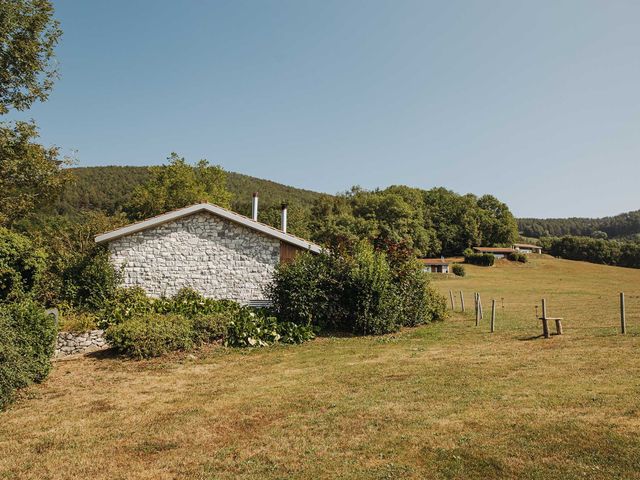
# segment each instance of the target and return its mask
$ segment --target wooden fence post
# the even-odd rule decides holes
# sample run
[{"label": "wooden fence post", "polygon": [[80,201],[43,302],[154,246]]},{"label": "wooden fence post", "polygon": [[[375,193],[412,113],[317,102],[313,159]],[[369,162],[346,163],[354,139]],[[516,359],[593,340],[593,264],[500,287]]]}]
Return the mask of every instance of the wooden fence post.
[{"label": "wooden fence post", "polygon": [[548,338],[550,337],[548,325],[547,314],[547,310],[546,299],[542,299],[542,316],[543,334],[544,338]]},{"label": "wooden fence post", "polygon": [[465,310],[465,307],[463,291],[461,289],[460,294],[461,306],[461,310],[464,314]]},{"label": "wooden fence post", "polygon": [[480,293],[478,291],[478,296],[479,312],[479,316],[480,320],[483,320],[483,309],[481,297]]},{"label": "wooden fence post", "polygon": [[625,295],[622,291],[620,294],[620,308],[621,328],[621,332],[622,334],[626,334],[626,322],[625,301]]},{"label": "wooden fence post", "polygon": [[490,326],[490,332],[494,334],[495,328],[496,308],[496,299],[492,300],[492,310]]},{"label": "wooden fence post", "polygon": [[455,306],[453,294],[451,290],[449,291],[450,295],[451,309],[454,310],[455,310]]},{"label": "wooden fence post", "polygon": [[479,294],[479,293],[476,292],[474,297],[475,299],[475,327],[479,326],[480,314]]}]

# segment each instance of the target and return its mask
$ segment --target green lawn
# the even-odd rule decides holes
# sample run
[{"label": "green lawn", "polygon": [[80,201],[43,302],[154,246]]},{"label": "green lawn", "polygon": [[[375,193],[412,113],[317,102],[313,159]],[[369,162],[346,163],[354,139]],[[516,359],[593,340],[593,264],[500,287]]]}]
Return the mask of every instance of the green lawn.
[{"label": "green lawn", "polygon": [[[0,416],[0,478],[40,479],[289,478],[604,478],[640,478],[640,271],[542,258],[524,266],[504,262],[493,268],[468,267],[465,279],[437,279],[434,285],[443,292],[465,290],[468,315],[457,313],[444,322],[378,338],[321,338],[303,345],[243,351],[208,348],[190,357],[182,354],[146,362],[90,357],[58,361],[50,378],[44,384],[28,389],[18,402]],[[565,335],[542,340],[534,306],[543,296],[549,299],[549,314],[565,317]],[[616,334],[618,323],[617,294],[622,289],[628,293],[630,335]],[[474,327],[472,291],[481,291],[485,305],[485,321]],[[499,299],[497,332],[488,334],[489,299]]]}]

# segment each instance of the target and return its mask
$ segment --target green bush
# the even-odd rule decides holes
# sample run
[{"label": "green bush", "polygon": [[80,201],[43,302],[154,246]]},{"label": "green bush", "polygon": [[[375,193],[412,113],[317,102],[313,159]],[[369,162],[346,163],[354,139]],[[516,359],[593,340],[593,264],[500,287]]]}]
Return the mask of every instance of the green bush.
[{"label": "green bush", "polygon": [[303,326],[316,326],[322,329],[334,329],[343,327],[344,312],[341,307],[340,300],[343,296],[344,287],[340,279],[344,275],[345,265],[339,258],[329,254],[315,255],[308,253],[302,253],[297,256],[294,262],[280,264],[276,271],[274,279],[267,288],[267,295],[270,299],[280,320]]},{"label": "green bush", "polygon": [[393,281],[392,272],[384,253],[375,251],[366,244],[361,244],[355,251],[345,278],[345,292],[344,302],[349,325],[354,333],[366,335],[372,334],[377,335],[396,331],[403,325],[399,315],[402,304],[396,285]]},{"label": "green bush", "polygon": [[229,312],[206,314],[195,316],[192,321],[192,325],[194,333],[193,337],[196,344],[210,343],[225,338],[228,326],[233,317],[231,316]]},{"label": "green bush", "polygon": [[59,325],[59,330],[67,332],[86,332],[97,328],[97,320],[95,314],[85,311],[76,310],[69,308],[60,312]]},{"label": "green bush", "polygon": [[118,324],[111,325],[105,332],[105,337],[108,343],[118,351],[131,357],[140,359],[153,357],[177,350],[188,350],[194,346],[194,330],[192,321],[180,315],[147,314],[139,317],[129,318]]},{"label": "green bush", "polygon": [[465,252],[465,263],[481,266],[493,266],[495,263],[495,255],[488,253],[469,253]]},{"label": "green bush", "polygon": [[452,273],[457,276],[462,277],[466,276],[466,271],[464,265],[460,264],[455,264],[453,265],[452,266]]},{"label": "green bush", "polygon": [[148,297],[145,291],[139,287],[129,287],[127,288],[118,288],[112,298],[107,300],[98,315],[98,325],[103,328],[118,324],[129,319],[150,314],[170,314],[179,315],[192,319],[202,315],[227,314],[231,315],[240,310],[240,304],[229,300],[218,300],[206,298],[194,290],[186,288],[179,291],[175,296],[156,299]]},{"label": "green bush", "polygon": [[147,298],[141,289],[122,289],[116,297],[115,301],[109,303],[110,308],[103,320],[107,326],[106,337],[109,344],[121,353],[138,359],[158,356],[174,350],[187,350],[199,345],[224,339],[226,345],[237,347],[263,346],[278,342],[283,343],[300,343],[315,337],[311,327],[299,325],[289,322],[279,322],[274,316],[267,316],[265,312],[241,306],[235,302],[206,299],[192,290],[183,290],[173,298],[155,299]]},{"label": "green bush", "polygon": [[24,236],[0,227],[0,302],[7,301],[14,301],[33,292],[38,285],[45,268],[45,256],[44,252],[36,248],[32,242]]},{"label": "green bush", "polygon": [[140,287],[130,287],[128,288],[119,288],[111,299],[105,302],[103,309],[99,312],[98,319],[98,327],[105,329],[112,325],[117,325],[122,323],[127,320],[156,313],[154,307],[154,300],[147,296],[146,292]]},{"label": "green bush", "polygon": [[444,320],[448,315],[447,302],[445,297],[435,290],[432,286],[427,286],[427,299],[426,303],[427,307],[426,316],[429,320],[434,321]]},{"label": "green bush", "polygon": [[508,260],[523,263],[527,263],[528,259],[527,255],[523,253],[519,252],[515,252],[511,253],[507,256]]},{"label": "green bush", "polygon": [[429,289],[428,276],[417,262],[414,257],[406,261],[403,261],[399,264],[392,262],[392,274],[395,287],[395,292],[398,297],[398,319],[402,326],[418,326],[434,319],[429,308],[430,303],[432,300],[432,293]]},{"label": "green bush", "polygon": [[12,400],[15,390],[26,386],[34,382],[40,382],[45,379],[49,372],[51,367],[50,359],[54,352],[56,332],[54,317],[46,314],[43,308],[31,300],[25,300],[4,305],[0,307],[0,408],[4,407]]},{"label": "green bush", "polygon": [[444,317],[438,308],[430,308],[438,294],[429,291],[427,276],[422,272],[413,255],[399,249],[390,250],[389,254],[374,250],[367,243],[360,243],[349,252],[343,252],[339,255],[326,253],[316,255],[306,254],[297,256],[293,262],[279,266],[267,291],[276,315],[281,321],[325,330],[334,329],[361,334],[378,334],[396,331],[402,326],[414,326]]},{"label": "green bush", "polygon": [[244,309],[228,324],[227,335],[224,345],[235,347],[252,347],[267,346],[274,343],[301,343],[311,339],[315,336],[313,331],[309,326],[297,325],[291,322],[280,322],[274,317],[256,313],[248,309]]},{"label": "green bush", "polygon": [[170,313],[182,315],[188,318],[193,318],[199,315],[210,315],[220,313],[225,313],[236,312],[240,307],[238,303],[228,300],[217,300],[205,297],[200,293],[193,289],[189,288],[182,288],[176,295],[155,300],[152,303],[152,310],[158,313]]},{"label": "green bush", "polygon": [[71,266],[63,272],[64,296],[69,302],[78,307],[96,311],[105,307],[118,294],[119,286],[122,281],[122,272],[115,269],[109,259],[108,253],[104,249],[99,249],[81,259],[78,263]]}]

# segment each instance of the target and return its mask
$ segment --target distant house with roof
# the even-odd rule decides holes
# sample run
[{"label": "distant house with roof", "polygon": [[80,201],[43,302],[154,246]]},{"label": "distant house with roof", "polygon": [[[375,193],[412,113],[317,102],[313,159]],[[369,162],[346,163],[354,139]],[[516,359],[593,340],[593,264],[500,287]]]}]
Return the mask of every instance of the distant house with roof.
[{"label": "distant house with roof", "polygon": [[528,254],[530,253],[541,254],[542,252],[542,246],[531,244],[517,243],[513,245],[514,249],[522,253]]},{"label": "distant house with roof", "polygon": [[442,258],[422,258],[418,260],[423,267],[423,271],[429,273],[450,273],[450,266],[452,262],[446,259]]},{"label": "distant house with roof", "polygon": [[111,260],[115,267],[122,270],[124,286],[141,286],[151,297],[172,296],[184,287],[194,288],[208,298],[229,299],[245,304],[259,305],[265,302],[264,287],[271,281],[273,272],[279,263],[291,261],[298,253],[306,251],[319,253],[322,247],[286,232],[287,210],[284,204],[282,211],[282,228],[278,229],[257,221],[257,194],[254,194],[252,219],[212,204],[198,204],[153,217],[97,236],[95,242],[107,245]]}]

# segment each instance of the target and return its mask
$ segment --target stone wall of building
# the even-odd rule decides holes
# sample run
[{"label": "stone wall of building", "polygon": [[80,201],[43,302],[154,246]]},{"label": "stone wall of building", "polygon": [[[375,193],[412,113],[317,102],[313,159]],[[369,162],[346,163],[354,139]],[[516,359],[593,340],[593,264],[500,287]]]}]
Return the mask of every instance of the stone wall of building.
[{"label": "stone wall of building", "polygon": [[71,332],[62,332],[58,333],[55,352],[55,356],[59,357],[68,355],[93,351],[107,347],[106,341],[103,336],[104,330],[93,330],[86,332],[79,333]]},{"label": "stone wall of building", "polygon": [[244,303],[264,299],[263,288],[270,280],[280,257],[280,241],[246,227],[208,213],[198,213],[143,231],[111,241],[109,247],[112,260],[117,268],[122,267],[125,286],[140,286],[152,297],[175,295],[182,287],[189,287],[197,290],[209,298],[229,299]]}]

